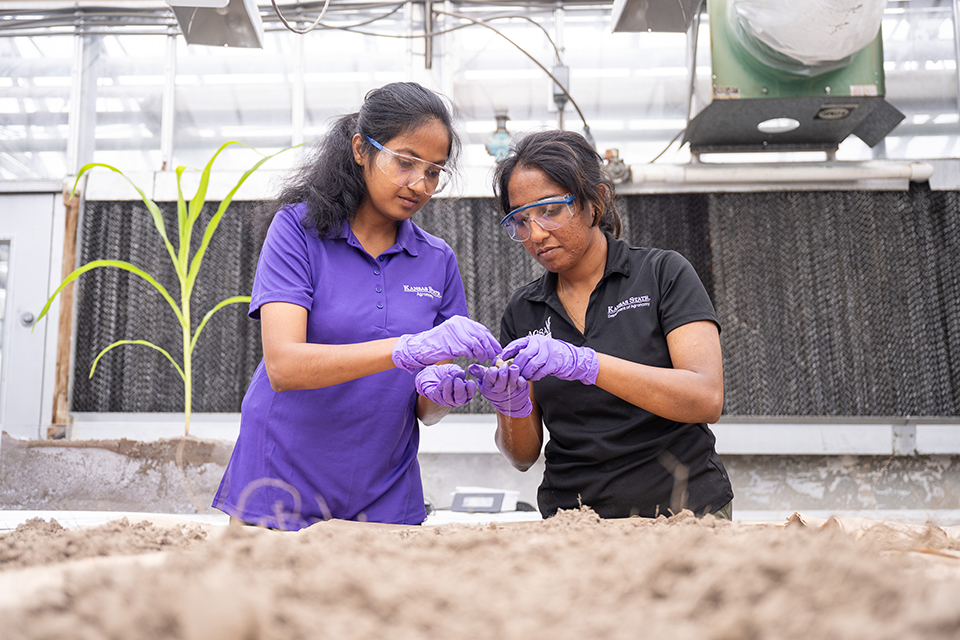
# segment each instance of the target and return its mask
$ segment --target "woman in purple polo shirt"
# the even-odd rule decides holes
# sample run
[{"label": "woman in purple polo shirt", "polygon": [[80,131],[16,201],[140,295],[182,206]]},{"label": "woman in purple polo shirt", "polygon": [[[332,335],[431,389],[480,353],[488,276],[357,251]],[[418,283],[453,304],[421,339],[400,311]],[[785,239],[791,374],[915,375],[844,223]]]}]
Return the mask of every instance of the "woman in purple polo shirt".
[{"label": "woman in purple polo shirt", "polygon": [[417,419],[429,426],[474,395],[477,384],[449,360],[459,356],[486,362],[496,356],[501,347],[485,326],[468,319],[464,290],[454,254],[445,242],[420,230],[409,218],[448,183],[459,145],[449,110],[438,95],[414,83],[394,83],[369,92],[359,112],[340,117],[285,187],[275,204],[258,263],[249,315],[262,323],[263,360],[256,370],[242,404],[240,433],[213,505],[239,521],[281,529],[299,529],[329,518],[419,525],[426,518],[417,454],[419,439]]}]

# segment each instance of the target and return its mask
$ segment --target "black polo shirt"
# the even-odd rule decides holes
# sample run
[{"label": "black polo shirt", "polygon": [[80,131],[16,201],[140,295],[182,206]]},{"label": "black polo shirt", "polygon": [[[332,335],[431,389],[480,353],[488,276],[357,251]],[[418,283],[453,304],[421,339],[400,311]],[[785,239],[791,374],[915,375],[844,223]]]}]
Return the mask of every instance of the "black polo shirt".
[{"label": "black polo shirt", "polygon": [[[686,478],[676,484],[677,493],[687,492],[685,507],[700,515],[718,510],[734,497],[729,479],[715,448],[715,437],[705,424],[680,423],[661,418],[594,386],[547,377],[532,384],[550,437],[545,448],[545,474],[537,496],[541,513],[547,518],[560,509],[576,509],[581,504],[592,507],[601,517],[616,517],[669,515],[677,461],[686,468]],[[693,267],[676,251],[631,247],[607,234],[608,250],[605,270],[588,303],[584,336],[573,324],[556,295],[556,274],[550,272],[515,292],[503,316],[500,337],[503,345],[523,335],[542,334],[627,360],[657,367],[672,368],[665,335],[675,328],[694,321],[709,320],[719,325],[713,305]]]}]

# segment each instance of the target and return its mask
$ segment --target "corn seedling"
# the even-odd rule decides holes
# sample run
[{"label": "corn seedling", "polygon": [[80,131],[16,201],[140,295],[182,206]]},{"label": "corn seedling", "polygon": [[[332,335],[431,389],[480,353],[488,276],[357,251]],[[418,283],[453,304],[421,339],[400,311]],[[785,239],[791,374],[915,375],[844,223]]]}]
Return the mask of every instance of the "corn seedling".
[{"label": "corn seedling", "polygon": [[168,236],[159,206],[116,167],[102,163],[89,163],[81,168],[74,186],[74,193],[82,175],[94,167],[103,167],[121,175],[135,188],[152,216],[154,224],[173,263],[180,286],[180,303],[152,276],[129,262],[117,260],[94,260],[78,268],[68,275],[49,299],[38,316],[37,321],[44,317],[57,295],[70,283],[86,272],[102,267],[113,267],[133,273],[152,285],[168,303],[182,329],[182,366],[164,348],[146,340],[118,340],[100,351],[91,366],[89,377],[92,377],[101,358],[114,348],[125,345],[142,345],[161,352],[174,367],[184,382],[185,435],[189,435],[192,403],[192,354],[202,330],[217,311],[229,305],[250,302],[250,296],[240,295],[229,297],[221,301],[206,313],[194,331],[191,312],[191,298],[204,255],[223,216],[237,191],[251,174],[268,160],[288,149],[263,157],[246,172],[223,200],[204,230],[202,240],[193,256],[190,256],[191,240],[206,197],[212,166],[219,154],[230,145],[237,144],[250,148],[241,142],[231,141],[221,146],[203,169],[198,188],[193,198],[187,204],[183,195],[181,179],[186,167],[178,166],[176,170],[178,198],[177,203],[177,245],[176,249]]}]

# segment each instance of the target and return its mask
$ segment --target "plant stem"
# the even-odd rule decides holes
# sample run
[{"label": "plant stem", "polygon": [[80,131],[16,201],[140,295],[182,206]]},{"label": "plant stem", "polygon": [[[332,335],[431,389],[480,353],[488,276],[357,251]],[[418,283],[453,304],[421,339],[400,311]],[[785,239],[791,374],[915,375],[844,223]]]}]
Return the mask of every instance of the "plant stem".
[{"label": "plant stem", "polygon": [[192,325],[190,309],[190,298],[192,291],[186,290],[186,286],[182,286],[183,295],[182,298],[183,326],[183,362],[184,384],[185,430],[185,436],[189,436],[192,401],[192,368],[191,329]]}]

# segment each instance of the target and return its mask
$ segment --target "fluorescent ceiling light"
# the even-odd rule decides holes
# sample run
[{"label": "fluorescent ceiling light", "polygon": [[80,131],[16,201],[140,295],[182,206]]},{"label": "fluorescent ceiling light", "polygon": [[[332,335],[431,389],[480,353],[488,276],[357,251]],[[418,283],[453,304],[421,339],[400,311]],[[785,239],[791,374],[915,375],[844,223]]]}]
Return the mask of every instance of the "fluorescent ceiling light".
[{"label": "fluorescent ceiling light", "polygon": [[[71,86],[71,79],[69,76],[59,77],[54,77],[36,77],[32,78],[34,85],[42,87],[67,87]],[[20,83],[19,86],[30,86],[26,83]],[[5,86],[12,86],[12,81],[11,84]]]},{"label": "fluorescent ceiling light", "polygon": [[143,75],[141,76],[119,76],[117,80],[120,86],[162,86],[166,79],[161,75]]},{"label": "fluorescent ceiling light", "polygon": [[622,78],[631,76],[631,70],[628,68],[590,68],[586,69],[571,69],[571,75],[576,78],[588,79],[593,78]]},{"label": "fluorescent ceiling light", "polygon": [[[685,77],[689,75],[689,69],[686,67],[679,67],[666,66],[662,67],[640,68],[634,70],[634,76],[639,77]],[[697,74],[710,74],[710,68],[708,67],[697,67]]]}]

